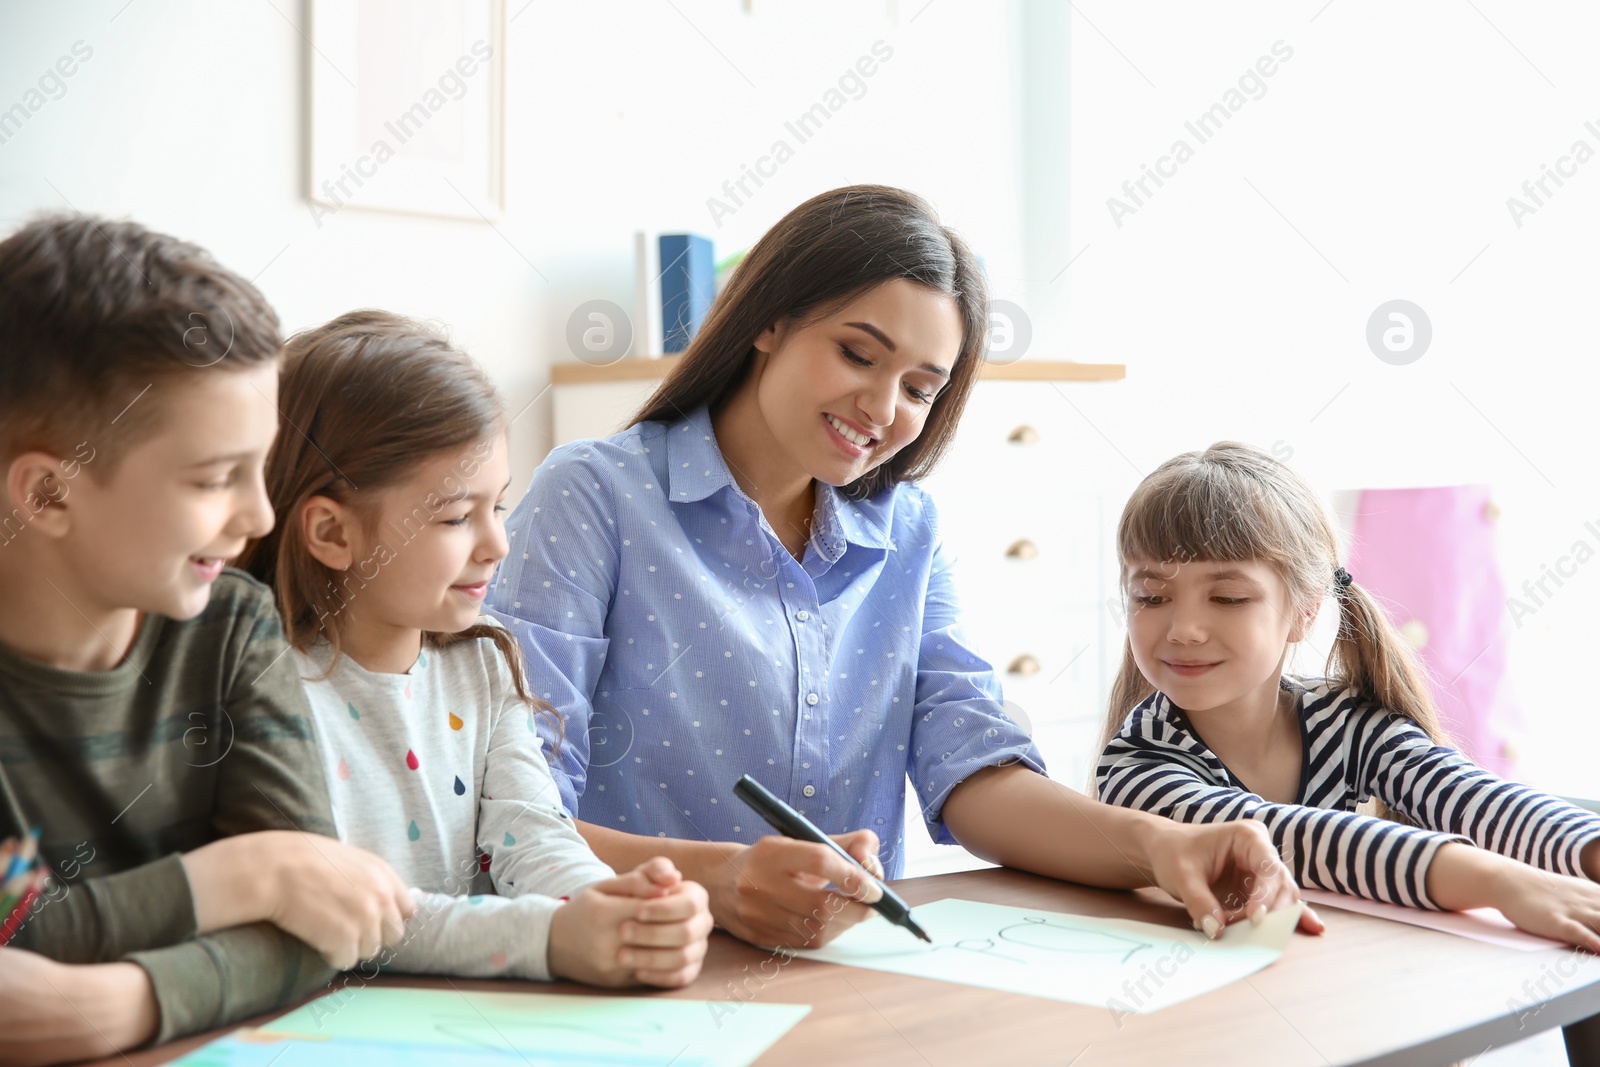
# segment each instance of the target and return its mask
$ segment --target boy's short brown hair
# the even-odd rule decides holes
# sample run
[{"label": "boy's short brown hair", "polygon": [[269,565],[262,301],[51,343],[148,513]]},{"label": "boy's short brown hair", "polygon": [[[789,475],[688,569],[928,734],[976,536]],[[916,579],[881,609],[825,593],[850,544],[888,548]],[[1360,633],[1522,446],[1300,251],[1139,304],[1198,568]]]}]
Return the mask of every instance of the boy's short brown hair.
[{"label": "boy's short brown hair", "polygon": [[208,368],[244,369],[278,358],[282,343],[277,315],[251,282],[219,265],[202,248],[128,221],[119,222],[82,216],[50,215],[33,220],[0,243],[0,463],[32,449],[65,456],[86,440],[106,459],[90,468],[103,479],[130,445],[154,427],[161,404],[160,383]]}]

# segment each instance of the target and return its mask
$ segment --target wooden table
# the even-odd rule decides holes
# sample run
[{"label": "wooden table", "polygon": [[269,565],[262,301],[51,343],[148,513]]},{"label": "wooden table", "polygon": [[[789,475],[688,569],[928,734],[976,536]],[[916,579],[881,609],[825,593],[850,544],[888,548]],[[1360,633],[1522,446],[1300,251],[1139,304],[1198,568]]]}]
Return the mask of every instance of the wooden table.
[{"label": "wooden table", "polygon": [[[1572,951],[1522,952],[1325,908],[1328,932],[1321,938],[1296,935],[1279,963],[1238,983],[1149,1015],[1116,1016],[1109,1008],[1083,1006],[898,975],[791,959],[779,965],[771,954],[717,933],[700,978],[688,989],[656,995],[712,1000],[807,1003],[812,1011],[757,1062],[764,1067],[1015,1064],[1098,1065],[1199,1064],[1261,1065],[1442,1064],[1465,1059],[1557,1026],[1568,1026],[1600,1013],[1600,961]],[[1159,923],[1187,930],[1187,917],[1170,898],[1153,889],[1130,893],[1094,890],[1002,868],[902,881],[896,888],[913,905],[951,897]],[[433,988],[595,993],[568,983],[545,984],[383,976],[378,983]],[[219,1035],[221,1031],[101,1063],[134,1067],[162,1063]],[[1569,1048],[1594,1039],[1590,1027],[1569,1028]]]}]

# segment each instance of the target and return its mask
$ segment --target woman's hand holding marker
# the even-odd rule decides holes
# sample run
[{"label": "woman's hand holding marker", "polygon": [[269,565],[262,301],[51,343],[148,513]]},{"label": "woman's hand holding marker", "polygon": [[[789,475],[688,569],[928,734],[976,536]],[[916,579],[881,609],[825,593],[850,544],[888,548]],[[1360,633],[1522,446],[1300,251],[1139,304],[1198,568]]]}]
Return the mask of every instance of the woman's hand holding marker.
[{"label": "woman's hand holding marker", "polygon": [[[878,886],[860,878],[860,871],[823,846],[772,834],[749,845],[731,846],[725,865],[708,876],[712,912],[718,924],[740,939],[761,946],[780,948],[818,948],[875,913],[866,905],[879,898]],[[834,840],[878,877],[883,877],[876,833],[865,829],[833,836]]]}]

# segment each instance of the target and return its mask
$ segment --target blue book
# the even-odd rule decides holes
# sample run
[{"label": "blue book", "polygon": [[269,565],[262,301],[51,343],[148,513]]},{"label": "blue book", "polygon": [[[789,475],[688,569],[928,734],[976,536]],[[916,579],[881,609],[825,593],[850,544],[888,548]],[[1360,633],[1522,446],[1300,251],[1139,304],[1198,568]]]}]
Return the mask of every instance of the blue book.
[{"label": "blue book", "polygon": [[662,306],[663,352],[680,353],[684,351],[704,320],[715,294],[715,272],[712,241],[694,234],[662,234],[659,238],[660,286]]}]

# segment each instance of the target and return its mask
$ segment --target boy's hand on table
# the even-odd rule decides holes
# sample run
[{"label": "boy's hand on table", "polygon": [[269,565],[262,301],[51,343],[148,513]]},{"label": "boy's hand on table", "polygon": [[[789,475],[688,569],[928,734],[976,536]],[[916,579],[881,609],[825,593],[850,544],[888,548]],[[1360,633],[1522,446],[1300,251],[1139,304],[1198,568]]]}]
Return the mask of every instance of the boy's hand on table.
[{"label": "boy's hand on table", "polygon": [[221,839],[184,855],[201,932],[267,920],[308,944],[332,966],[342,970],[376,954],[385,945],[398,941],[417,906],[410,892],[388,863],[372,853],[325,836],[289,831],[264,831]]},{"label": "boy's hand on table", "polygon": [[156,1032],[160,1014],[147,973],[134,963],[65,965],[20,948],[0,948],[0,1067],[20,1067],[109,1056],[149,1040]]}]

